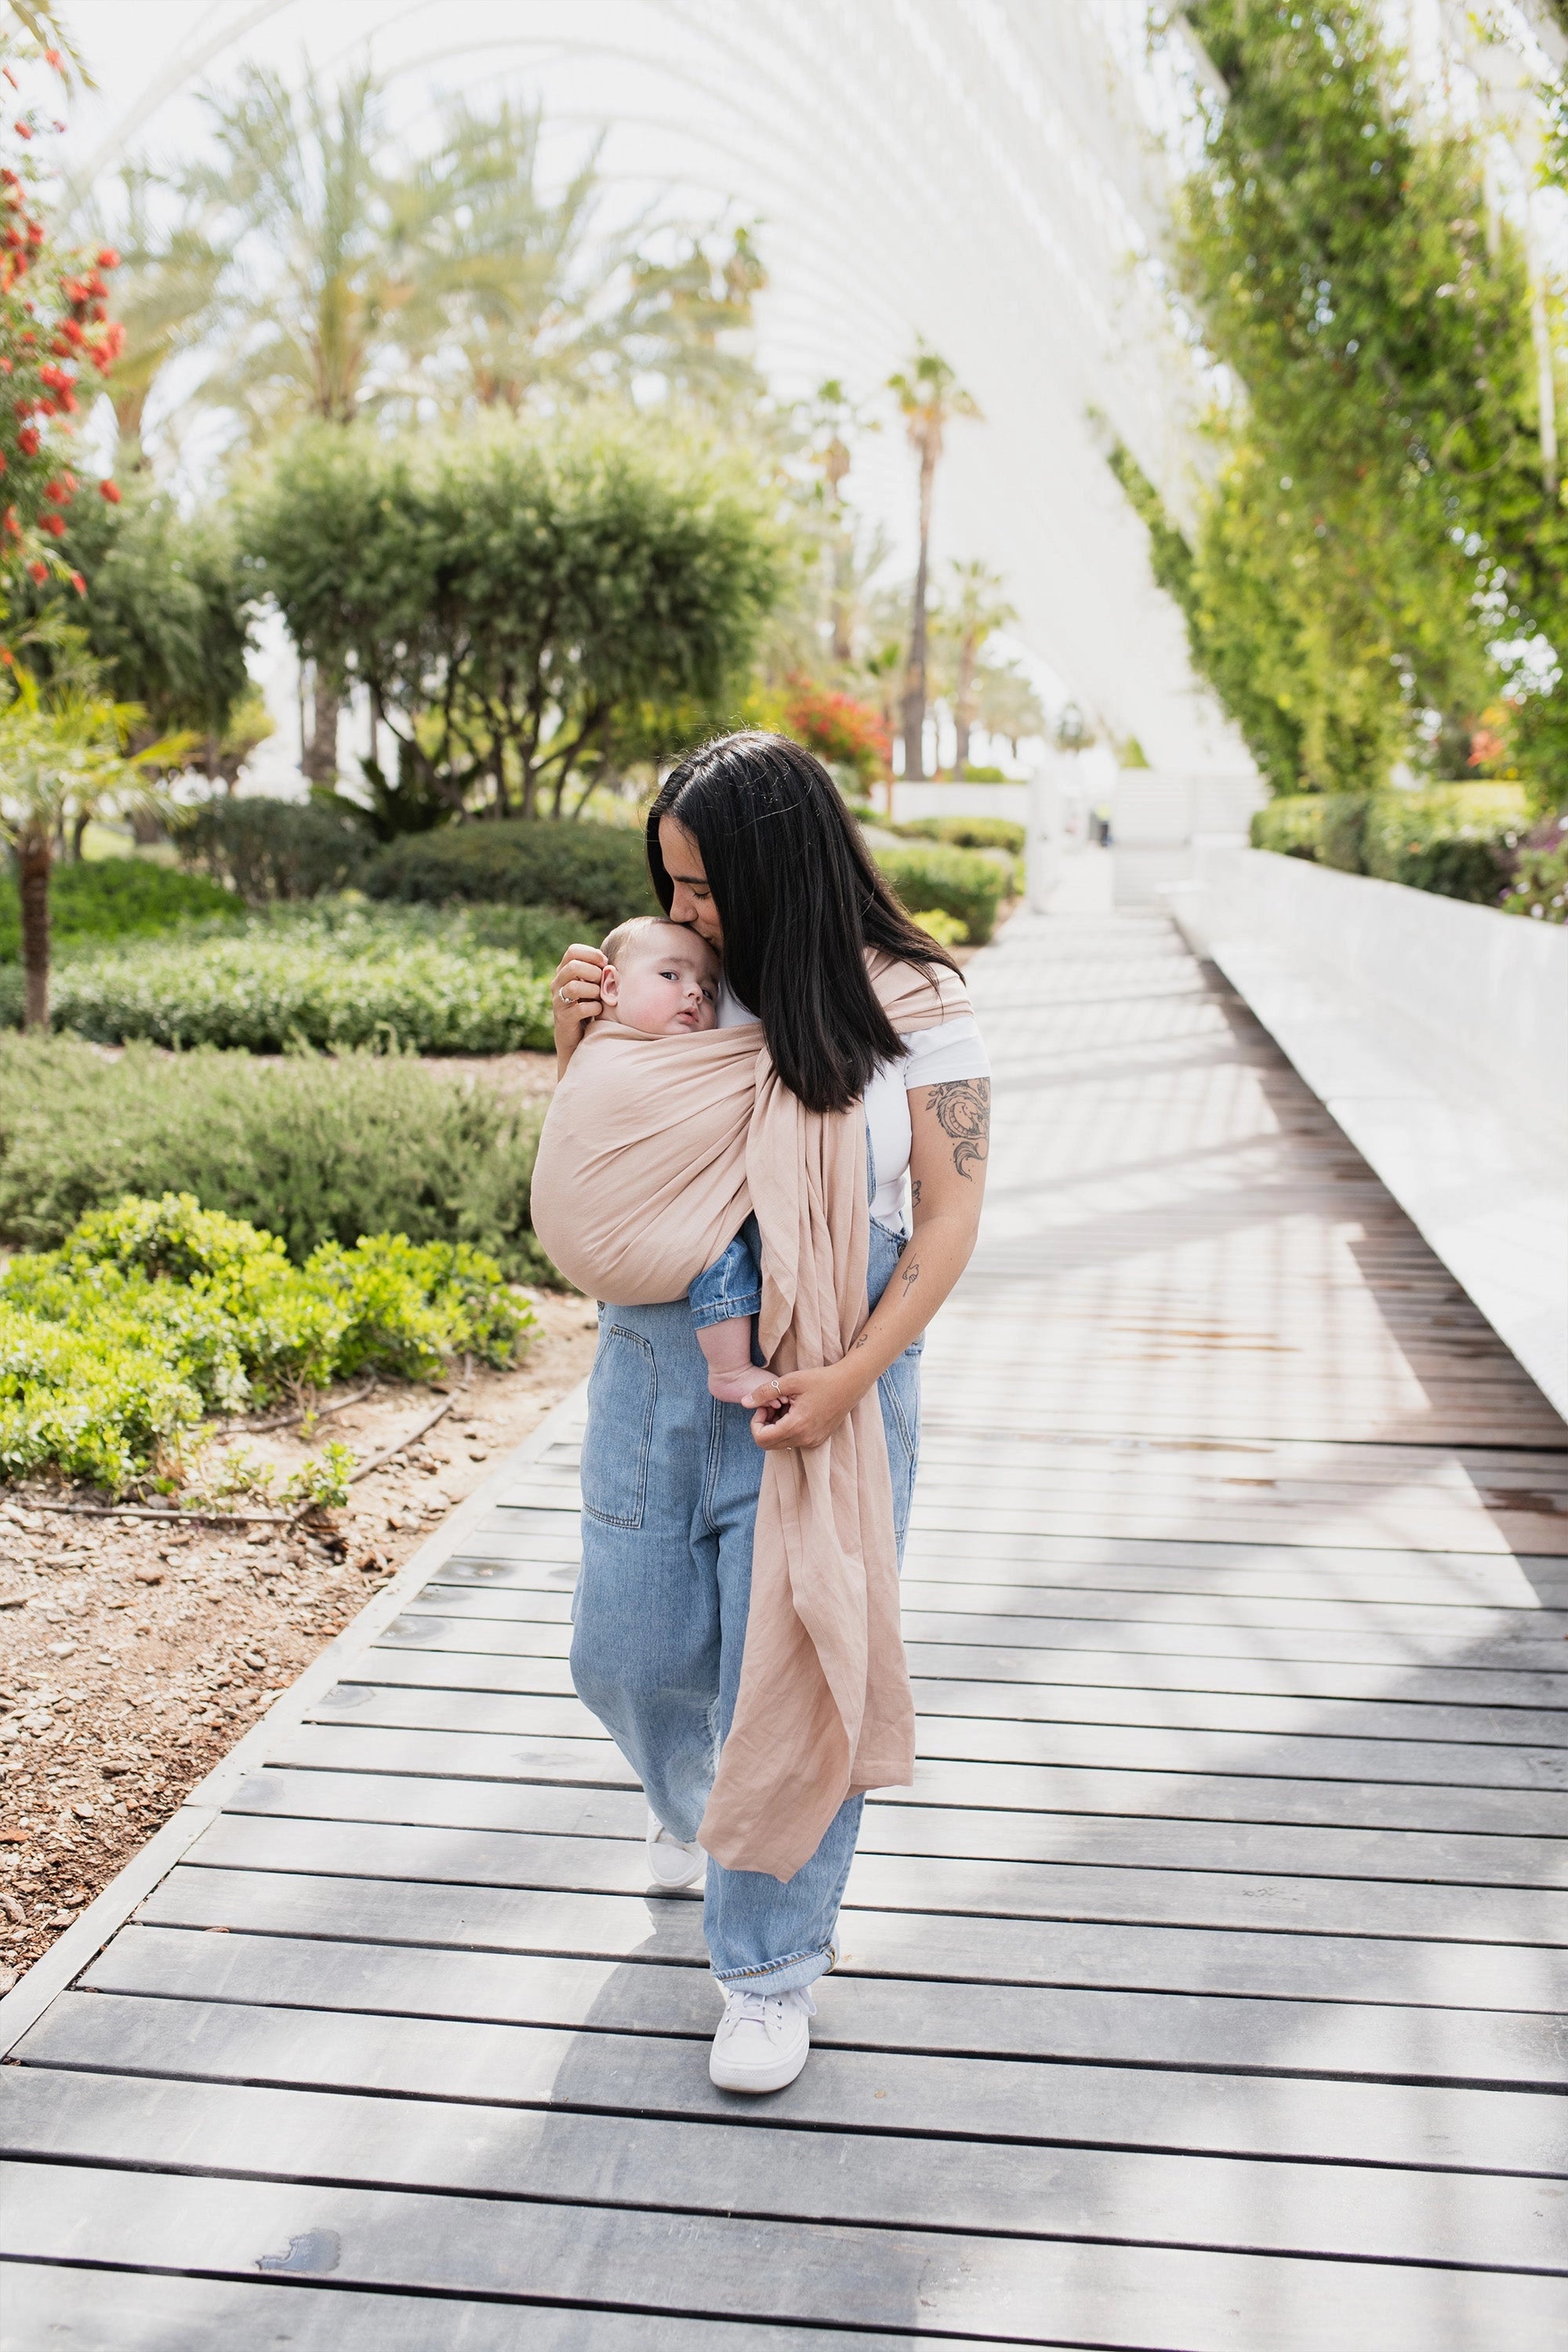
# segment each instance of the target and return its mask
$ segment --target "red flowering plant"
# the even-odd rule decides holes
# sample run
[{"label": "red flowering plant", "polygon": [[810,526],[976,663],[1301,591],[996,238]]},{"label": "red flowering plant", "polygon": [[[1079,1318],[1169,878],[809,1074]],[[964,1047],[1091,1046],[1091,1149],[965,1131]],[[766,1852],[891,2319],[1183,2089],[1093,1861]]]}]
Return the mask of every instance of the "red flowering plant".
[{"label": "red flowering plant", "polygon": [[826,689],[800,673],[789,678],[785,714],[786,730],[826,763],[849,768],[867,784],[887,775],[891,764],[891,742],[880,712],[846,693]]},{"label": "red flowering plant", "polygon": [[[85,593],[85,581],[65,561],[58,547],[66,531],[64,512],[81,487],[67,458],[77,418],[92,400],[91,376],[106,377],[123,346],[123,329],[108,316],[108,278],[121,259],[109,247],[88,255],[55,245],[43,218],[47,173],[37,141],[64,125],[25,106],[10,126],[17,143],[9,161],[0,161],[0,580],[22,568],[38,583],[54,575]],[[58,50],[42,50],[43,64],[63,76]],[[107,479],[97,486],[107,500],[119,502],[119,488]],[[0,64],[5,81],[20,90],[12,65]]]}]

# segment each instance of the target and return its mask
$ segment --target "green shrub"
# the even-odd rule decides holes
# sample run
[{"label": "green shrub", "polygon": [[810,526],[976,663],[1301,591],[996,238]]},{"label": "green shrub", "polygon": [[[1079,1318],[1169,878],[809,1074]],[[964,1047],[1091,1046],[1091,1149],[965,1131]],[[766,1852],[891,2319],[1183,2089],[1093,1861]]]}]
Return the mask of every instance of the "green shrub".
[{"label": "green shrub", "polygon": [[440,903],[485,901],[533,907],[549,906],[577,910],[605,930],[630,917],[658,912],[647,873],[643,836],[630,830],[589,823],[476,822],[405,838],[379,849],[365,873],[364,887],[374,898]]},{"label": "green shrub", "polygon": [[1026,847],[1026,829],[1023,824],[1004,818],[977,816],[941,816],[905,821],[890,827],[900,838],[922,838],[958,847],[1003,850],[1020,856]]},{"label": "green shrub", "polygon": [[[0,1274],[0,1474],[11,1477],[47,1468],[117,1487],[151,1470],[170,1442],[194,1431],[205,1413],[266,1403],[282,1391],[318,1387],[372,1367],[400,1377],[430,1377],[463,1353],[508,1363],[534,1321],[491,1260],[465,1244],[416,1244],[386,1233],[359,1240],[349,1251],[330,1241],[295,1266],[275,1235],[199,1205],[194,1196],[168,1193],[157,1200],[127,1198],[82,1220],[57,1252],[16,1258]],[[327,1463],[309,1494],[316,1500],[342,1486],[341,1464]]]},{"label": "green shrub", "polygon": [[[80,944],[167,932],[190,920],[241,912],[240,900],[209,879],[137,857],[118,858],[57,864],[50,878],[51,941],[57,950]],[[0,963],[16,963],[20,957],[20,909],[14,871],[0,878]]]},{"label": "green shrub", "polygon": [[940,909],[933,908],[912,912],[911,919],[944,948],[964,943],[967,928],[962,921]]},{"label": "green shrub", "polygon": [[366,824],[345,803],[300,803],[258,796],[214,799],[194,813],[179,832],[176,844],[182,860],[231,888],[250,904],[306,899],[357,885],[375,848]]},{"label": "green shrub", "polygon": [[875,862],[906,908],[941,910],[963,923],[969,942],[981,944],[992,936],[997,907],[1006,890],[1009,877],[994,857],[984,852],[934,845],[928,848],[913,845],[897,848],[878,846],[873,852]]},{"label": "green shrub", "polygon": [[[53,976],[50,1008],[54,1026],[107,1045],[140,1039],[174,1047],[211,1045],[268,1054],[295,1043],[332,1049],[380,1044],[425,1053],[486,1054],[549,1049],[553,1041],[548,982],[522,957],[503,949],[397,938],[382,926],[339,912],[324,925],[255,926],[241,936],[153,940],[63,962]],[[23,986],[19,968],[0,968],[0,1020],[19,1024]]]},{"label": "green shrub", "polygon": [[1509,890],[1501,902],[1506,911],[1558,925],[1568,922],[1568,839],[1563,838],[1562,826],[1552,826],[1544,844],[1535,840],[1521,849]]},{"label": "green shrub", "polygon": [[1363,874],[1476,903],[1496,904],[1512,869],[1520,833],[1527,821],[1523,790],[1514,784],[1456,784],[1435,786],[1426,791],[1290,796],[1276,800],[1254,814],[1250,828],[1253,846],[1314,860],[1341,871]]},{"label": "green shrub", "polygon": [[114,1059],[77,1041],[30,1035],[0,1040],[0,1237],[30,1249],[58,1245],[82,1217],[130,1193],[192,1192],[209,1205],[276,1233],[296,1264],[329,1240],[350,1249],[363,1234],[395,1231],[417,1243],[457,1240],[473,1244],[526,1279],[550,1278],[529,1226],[530,1188],[541,1111],[507,1100],[487,1078],[436,1072],[410,1055],[290,1055],[274,1063],[207,1048],[173,1057],[136,1045]]}]

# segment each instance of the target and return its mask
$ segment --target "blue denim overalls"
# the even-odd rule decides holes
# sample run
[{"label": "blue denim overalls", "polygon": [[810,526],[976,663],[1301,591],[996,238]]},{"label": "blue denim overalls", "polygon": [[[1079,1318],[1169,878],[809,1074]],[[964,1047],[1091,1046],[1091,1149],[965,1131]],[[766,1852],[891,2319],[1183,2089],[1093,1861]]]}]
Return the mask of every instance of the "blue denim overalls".
[{"label": "blue denim overalls", "polygon": [[[735,1703],[747,1617],[754,1523],[764,1455],[752,1440],[747,1410],[711,1399],[688,1300],[634,1308],[603,1305],[582,1455],[583,1565],[576,1594],[571,1663],[574,1687],[639,1776],[655,1813],[676,1838],[695,1837]],[[788,1883],[708,1861],[703,1922],[712,1970],[722,1985],[764,1986],[773,1993],[808,1985],[834,1965],[837,1916],[858,1833],[863,1798],[843,1804],[814,1856]],[[879,1388],[891,1474],[900,1563],[919,1450],[920,1340],[882,1374]],[[902,1239],[871,1221],[868,1292],[874,1307],[900,1259]]]}]

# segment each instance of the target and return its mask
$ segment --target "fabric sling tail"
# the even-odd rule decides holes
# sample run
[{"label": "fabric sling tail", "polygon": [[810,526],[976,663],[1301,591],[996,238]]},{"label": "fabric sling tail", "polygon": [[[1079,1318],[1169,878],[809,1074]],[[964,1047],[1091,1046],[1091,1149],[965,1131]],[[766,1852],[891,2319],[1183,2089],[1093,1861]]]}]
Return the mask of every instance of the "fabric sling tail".
[{"label": "fabric sling tail", "polygon": [[[890,1480],[879,1404],[874,1386],[830,1441],[810,1451],[770,1451],[763,1471],[740,1693],[698,1840],[726,1867],[762,1869],[786,1882],[811,1857],[845,1798],[871,1787],[905,1784],[913,1775],[914,1710],[901,1644]],[[839,1361],[866,1322],[868,1239],[864,1120],[858,1110],[826,1117],[805,1112],[763,1055],[746,1178],[763,1241],[763,1351],[779,1371]]]}]

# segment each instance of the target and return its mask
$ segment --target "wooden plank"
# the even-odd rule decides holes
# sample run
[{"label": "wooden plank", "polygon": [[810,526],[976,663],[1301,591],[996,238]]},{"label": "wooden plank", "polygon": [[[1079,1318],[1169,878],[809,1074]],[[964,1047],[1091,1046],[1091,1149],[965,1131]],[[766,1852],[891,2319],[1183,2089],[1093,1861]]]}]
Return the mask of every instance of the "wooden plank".
[{"label": "wooden plank", "polygon": [[[218,2280],[12,2261],[0,2271],[0,2323],[14,2347],[48,2344],[53,2352],[212,2352],[215,2346],[289,2347],[289,2352],[518,2352],[520,2324],[526,2326],[528,2352],[584,2352],[582,2315],[536,2304],[494,2303],[310,2287],[297,2281]],[[592,2317],[594,2352],[843,2352],[840,2332],[600,2309]],[[855,2352],[900,2352],[910,2337],[858,2334]],[[982,2338],[964,2340],[985,2352]]]},{"label": "wooden plank", "polygon": [[[1258,1871],[1283,1874],[1542,1887],[1568,1885],[1568,1853],[1561,1841],[1506,1835],[1470,1836],[1206,1820],[1141,1819],[1121,1808],[1113,1816],[948,1807],[913,1801],[913,1792],[897,1801],[876,1796],[868,1804],[859,1844],[867,1852],[956,1854],[1021,1860],[1093,1860],[1103,1865]],[[641,1843],[647,1820],[641,1794],[591,1788],[278,1769],[252,1774],[232,1791],[225,1813],[614,1837]]]},{"label": "wooden plank", "polygon": [[[974,1982],[1078,1986],[1551,2014],[1568,2007],[1568,1965],[1559,1951],[1360,1937],[991,1918],[849,1906],[840,1919],[840,1967],[854,1974]],[[267,1934],[300,1934],[423,1946],[707,1965],[699,1906],[693,1901],[210,1869],[181,1864],[137,1913],[145,1924]]]},{"label": "wooden plank", "polygon": [[[1323,2075],[1559,2091],[1568,2076],[1568,2018],[1355,2004],[857,1977],[838,1971],[818,1986],[813,2047],[857,2047],[1209,2071]],[[713,2025],[714,1990],[700,1967],[447,1949],[434,1971],[428,1948],[137,1927],[122,1931],[81,1979],[93,1991],[507,2022],[702,2037]]]},{"label": "wooden plank", "polygon": [[[1554,2177],[1568,2171],[1568,2100],[1544,2094],[1279,2075],[1260,2076],[827,2048],[765,2109],[742,2110],[774,2126],[989,2140],[1333,2162],[1353,2148],[1359,2165],[1429,2168]],[[734,2116],[737,2103],[709,2082],[706,2036],[691,2038],[515,2025],[66,1992],[25,2039],[16,2054],[26,2066],[384,2094],[430,2099],[696,2118]]]},{"label": "wooden plank", "polygon": [[[1561,2270],[1565,2257],[1556,2210],[1531,2180],[1447,2174],[1439,2192],[1430,2173],[1165,2155],[778,2128],[766,2109],[701,2126],[659,2119],[508,2113],[505,2107],[295,2093],[208,2082],[158,2084],[140,2140],[129,2130],[123,2084],[104,2076],[22,2069],[23,2082],[0,2105],[0,2132],[7,2156],[102,2164],[133,2148],[157,2165],[360,2184],[597,2204],[620,2201],[698,2213],[1184,2246],[1498,2264],[1509,2270]],[[246,2121],[261,2136],[240,2138]]]},{"label": "wooden plank", "polygon": [[[989,1757],[1023,1762],[1121,1763],[1149,1769],[1260,1771],[1269,1775],[1415,1782],[1457,1788],[1568,1790],[1568,1750],[1533,1746],[1506,1747],[1405,1739],[1360,1740],[1334,1736],[1282,1736],[1262,1742],[1243,1732],[997,1722],[973,1732],[962,1722],[931,1716],[921,1723],[921,1753]],[[455,1694],[345,1681],[334,1686],[310,1713],[313,1720],[343,1720],[384,1727],[589,1738],[599,1733],[595,1719],[574,1698],[510,1697],[465,1691]]]},{"label": "wooden plank", "polygon": [[667,2217],[640,2211],[72,2168],[70,2199],[60,2197],[58,2168],[14,2164],[0,2174],[0,2252],[254,2277],[258,2263],[289,2264],[292,2277],[331,2276],[334,2284],[496,2297],[515,2305],[545,2284],[553,2301],[595,2311],[617,2305],[738,2320],[1060,2344],[1198,2345],[1227,2352],[1419,2352],[1561,2347],[1568,2338],[1568,2288],[1557,2278],[1086,2245],[1077,2242],[696,2217],[673,2231]]},{"label": "wooden plank", "polygon": [[[995,1918],[1076,1918],[1277,1931],[1305,1927],[1322,1934],[1354,1934],[1365,1927],[1369,1895],[1365,1881],[1150,1868],[879,1853],[862,1847],[850,1872],[847,1900],[867,1907],[978,1914]],[[202,1867],[377,1877],[394,1881],[635,1894],[650,1884],[640,1842],[620,1838],[225,1814],[190,1848],[190,1861]],[[1526,1888],[1437,1886],[1390,1881],[1377,1886],[1379,1931],[1393,1937],[1568,1948],[1568,1893]]]},{"label": "wooden plank", "polygon": [[[927,1756],[917,1761],[915,1800],[987,1809],[1171,1811],[1188,1817],[1459,1832],[1562,1836],[1568,1806],[1562,1793],[1252,1776],[1210,1772],[1044,1765]],[[639,1785],[630,1769],[608,1740],[563,1738],[520,1739],[501,1735],[309,1723],[279,1736],[274,1752],[278,1763],[302,1768],[628,1788]]]},{"label": "wooden plank", "polygon": [[[1403,1701],[1416,1704],[1554,1709],[1568,1720],[1568,1672],[1518,1671],[1466,1665],[1371,1664],[1259,1656],[1171,1655],[1156,1670],[1147,1654],[1110,1646],[1074,1652],[1037,1643],[1017,1644],[918,1639],[905,1636],[911,1675],[949,1679],[1104,1685],[1119,1687]],[[433,1599],[412,1606],[387,1627],[381,1647],[468,1654],[485,1657],[567,1658],[572,1642],[570,1623],[547,1623],[482,1613],[490,1596],[482,1596],[474,1609],[442,1613]]]},{"label": "wooden plank", "polygon": [[[1495,1746],[1568,1747],[1568,1707],[1498,1710],[1491,1702],[1468,1707],[1427,1698],[1412,1704],[1389,1692],[1363,1699],[1187,1690],[1176,1694],[1149,1684],[1032,1688],[1015,1678],[996,1684],[976,1675],[955,1680],[915,1675],[916,1706],[921,1713],[994,1715],[1018,1719],[1277,1733],[1309,1733],[1364,1739],[1449,1740]],[[376,1686],[570,1697],[575,1695],[566,1660],[425,1643],[405,1634],[376,1644],[356,1666],[357,1675]]]}]

